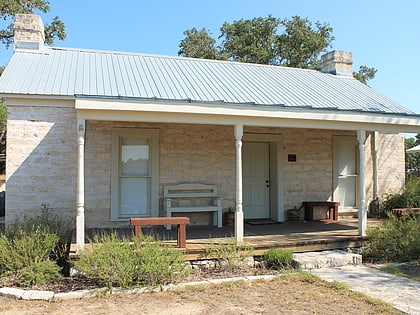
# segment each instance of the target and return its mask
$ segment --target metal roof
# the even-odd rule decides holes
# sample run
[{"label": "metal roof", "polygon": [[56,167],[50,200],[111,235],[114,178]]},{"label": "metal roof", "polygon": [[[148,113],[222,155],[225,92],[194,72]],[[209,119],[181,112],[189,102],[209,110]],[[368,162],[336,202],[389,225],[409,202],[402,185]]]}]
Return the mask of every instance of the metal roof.
[{"label": "metal roof", "polygon": [[118,52],[45,47],[40,50],[17,49],[11,59],[0,79],[0,94],[36,95],[41,96],[74,96],[79,95],[101,97],[136,98],[158,100],[202,102],[215,102],[239,104],[250,104],[271,106],[302,107],[321,109],[407,114],[414,113],[351,77],[328,74],[317,71],[284,67],[166,56],[158,56]]}]

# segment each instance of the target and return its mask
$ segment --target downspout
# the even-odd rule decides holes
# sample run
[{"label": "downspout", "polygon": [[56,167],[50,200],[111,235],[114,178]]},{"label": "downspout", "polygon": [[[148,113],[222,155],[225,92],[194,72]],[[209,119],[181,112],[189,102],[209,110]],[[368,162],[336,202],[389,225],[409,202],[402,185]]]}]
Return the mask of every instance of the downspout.
[{"label": "downspout", "polygon": [[85,119],[77,118],[77,134],[78,152],[77,173],[76,206],[76,240],[77,250],[85,249],[85,201],[84,196],[85,192],[84,190],[85,170],[84,161],[85,139]]},{"label": "downspout", "polygon": [[234,131],[235,136],[236,158],[236,196],[235,227],[234,231],[237,244],[243,243],[244,229],[243,201],[242,186],[242,147],[243,127],[242,123],[235,126]]}]

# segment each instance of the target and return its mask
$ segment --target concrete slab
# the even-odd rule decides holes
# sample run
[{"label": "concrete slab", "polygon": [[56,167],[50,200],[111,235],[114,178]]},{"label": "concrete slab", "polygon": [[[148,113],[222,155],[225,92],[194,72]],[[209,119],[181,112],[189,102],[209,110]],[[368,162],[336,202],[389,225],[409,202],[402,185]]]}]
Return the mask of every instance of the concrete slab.
[{"label": "concrete slab", "polygon": [[330,250],[328,251],[315,252],[295,253],[293,254],[293,258],[295,263],[297,267],[304,270],[308,270],[324,268],[338,267],[348,265],[362,265],[362,255],[358,254],[351,253],[344,250]]}]

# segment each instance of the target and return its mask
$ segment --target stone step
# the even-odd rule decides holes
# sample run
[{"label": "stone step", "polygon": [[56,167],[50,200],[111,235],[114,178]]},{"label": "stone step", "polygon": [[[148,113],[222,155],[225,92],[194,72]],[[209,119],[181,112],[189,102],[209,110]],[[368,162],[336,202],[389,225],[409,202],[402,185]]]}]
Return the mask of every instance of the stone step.
[{"label": "stone step", "polygon": [[351,253],[344,250],[331,250],[329,251],[313,252],[297,253],[293,254],[293,259],[295,264],[298,268],[306,270],[326,268],[337,267],[348,265],[362,265],[362,255],[358,254]]},{"label": "stone step", "polygon": [[338,214],[339,220],[340,218],[343,219],[358,218],[358,212],[356,211],[347,211],[345,212],[339,212]]}]

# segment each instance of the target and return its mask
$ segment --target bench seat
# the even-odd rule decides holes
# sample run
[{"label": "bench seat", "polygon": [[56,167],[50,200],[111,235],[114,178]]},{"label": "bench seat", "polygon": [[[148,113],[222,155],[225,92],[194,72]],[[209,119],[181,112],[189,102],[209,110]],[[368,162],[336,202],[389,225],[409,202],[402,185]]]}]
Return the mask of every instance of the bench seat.
[{"label": "bench seat", "polygon": [[[178,213],[213,212],[213,224],[219,227],[222,227],[222,214],[221,199],[217,197],[217,185],[210,185],[194,183],[189,183],[185,184],[169,185],[164,187],[164,201],[166,216],[171,218],[173,213]],[[210,204],[196,204],[205,199],[211,200]],[[189,203],[191,205],[179,205],[180,201]],[[171,225],[167,225],[166,228],[171,229]]]}]

